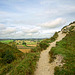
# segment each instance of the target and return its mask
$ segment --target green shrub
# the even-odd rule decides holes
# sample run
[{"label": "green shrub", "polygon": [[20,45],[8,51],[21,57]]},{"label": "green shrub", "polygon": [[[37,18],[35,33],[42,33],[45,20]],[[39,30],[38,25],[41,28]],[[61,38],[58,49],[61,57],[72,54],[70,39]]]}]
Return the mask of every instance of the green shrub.
[{"label": "green shrub", "polygon": [[47,42],[41,41],[39,45],[41,48],[41,50],[45,50],[49,45]]},{"label": "green shrub", "polygon": [[53,50],[54,48],[53,46],[50,52],[49,50],[50,59],[49,63],[50,61],[50,63],[53,62],[55,58]]},{"label": "green shrub", "polygon": [[6,73],[7,73],[11,70],[13,69],[13,65],[9,64],[5,66],[0,69],[0,75],[6,75]]},{"label": "green shrub", "polygon": [[56,33],[49,39],[53,41],[52,42],[56,40],[58,36],[58,32],[54,32]]},{"label": "green shrub", "polygon": [[33,48],[32,47],[31,52],[41,52],[41,47],[39,46]]},{"label": "green shrub", "polygon": [[11,63],[15,58],[14,54],[10,51],[8,50],[4,52],[3,52],[1,57],[4,64],[5,63]]},{"label": "green shrub", "polygon": [[21,44],[26,45],[26,42],[22,41],[24,42]]}]

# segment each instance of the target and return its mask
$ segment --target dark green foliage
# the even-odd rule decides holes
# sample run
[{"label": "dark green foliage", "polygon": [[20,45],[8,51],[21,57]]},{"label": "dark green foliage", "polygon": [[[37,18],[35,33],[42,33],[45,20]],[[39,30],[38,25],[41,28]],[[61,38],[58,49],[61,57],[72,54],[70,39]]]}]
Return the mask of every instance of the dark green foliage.
[{"label": "dark green foliage", "polygon": [[10,51],[8,50],[4,52],[3,51],[1,58],[2,58],[2,62],[5,63],[11,63],[15,58],[14,54]]},{"label": "dark green foliage", "polygon": [[[55,70],[55,75],[75,75],[75,33],[73,30],[72,32],[68,32],[70,33],[66,35],[66,36],[62,41],[58,42],[57,41],[56,47],[52,48],[50,54],[53,56],[60,54],[64,57],[63,62],[64,62],[66,63],[62,66],[64,67],[56,67]],[[54,59],[54,58],[53,57],[53,59]]]},{"label": "dark green foliage", "polygon": [[36,47],[31,49],[31,52],[41,52],[41,51],[46,49],[49,45],[49,44],[46,40],[46,39],[42,41],[36,46]]},{"label": "dark green foliage", "polygon": [[[54,61],[55,58],[53,50],[52,50],[49,52],[50,58],[51,56],[49,63],[50,61],[50,63]],[[53,49],[54,47],[51,48]]]},{"label": "dark green foliage", "polygon": [[43,41],[41,41],[39,45],[41,48],[41,50],[45,50],[49,45],[47,42]]},{"label": "dark green foliage", "polygon": [[39,46],[36,47],[31,49],[31,52],[41,52],[41,47]]},{"label": "dark green foliage", "polygon": [[54,32],[56,33],[53,35],[54,36],[49,39],[53,41],[52,42],[56,40],[58,36],[58,32]]},{"label": "dark green foliage", "polygon": [[26,42],[22,41],[24,42],[21,44],[26,45]]},{"label": "dark green foliage", "polygon": [[7,44],[1,43],[0,41],[0,58],[3,52],[4,54],[4,52],[9,50],[11,52],[15,55],[13,56],[16,56],[16,58],[21,58],[23,56],[21,55],[25,55],[23,53],[16,48],[11,46]]},{"label": "dark green foliage", "polygon": [[[23,53],[16,48],[11,46],[7,44],[1,43],[0,41],[0,75],[6,75],[6,73],[7,73],[13,69],[16,65],[21,62],[21,61],[24,57],[24,53]],[[20,62],[19,61],[20,59]]]}]

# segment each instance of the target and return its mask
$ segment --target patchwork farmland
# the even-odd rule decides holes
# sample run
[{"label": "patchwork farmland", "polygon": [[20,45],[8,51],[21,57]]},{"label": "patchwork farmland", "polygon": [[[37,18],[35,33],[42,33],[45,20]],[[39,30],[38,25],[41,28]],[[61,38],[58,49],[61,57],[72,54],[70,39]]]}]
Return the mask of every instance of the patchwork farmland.
[{"label": "patchwork farmland", "polygon": [[35,40],[31,41],[33,40],[15,40],[16,45],[17,43],[17,48],[24,53],[28,53],[32,51],[30,50],[38,45],[36,44],[40,41]]},{"label": "patchwork farmland", "polygon": [[14,47],[17,47],[17,49],[24,53],[28,53],[32,51],[30,50],[37,46],[37,42],[38,43],[42,40],[0,40],[0,42],[7,44]]}]

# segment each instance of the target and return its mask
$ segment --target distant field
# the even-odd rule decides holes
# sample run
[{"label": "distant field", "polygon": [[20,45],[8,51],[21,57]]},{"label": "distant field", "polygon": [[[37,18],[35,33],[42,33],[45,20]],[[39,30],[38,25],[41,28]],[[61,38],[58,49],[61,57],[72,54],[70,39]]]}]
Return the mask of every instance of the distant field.
[{"label": "distant field", "polygon": [[29,45],[36,45],[37,43],[38,42],[30,41],[24,41]]},{"label": "distant field", "polygon": [[18,49],[24,53],[29,53],[31,50],[32,49]]},{"label": "distant field", "polygon": [[0,42],[5,43],[9,44],[7,43],[12,42],[14,41],[12,40],[0,40]]},{"label": "distant field", "polygon": [[31,51],[31,47],[25,47],[22,45],[17,45],[17,48],[24,53],[29,53]]},{"label": "distant field", "polygon": [[39,42],[43,40],[32,40],[34,41],[30,40],[15,40],[16,44],[22,45],[24,41],[27,45],[35,45]]},{"label": "distant field", "polygon": [[[37,43],[41,41],[42,40],[14,40],[16,41],[12,40],[0,40],[0,42],[4,43],[9,44],[9,42],[13,42],[14,41],[18,49],[19,50],[23,52],[24,53],[29,53],[30,52],[32,48],[36,47]],[[23,43],[24,41],[26,44],[25,46]]]},{"label": "distant field", "polygon": [[27,48],[22,45],[17,45],[17,48],[20,49],[24,49]]},{"label": "distant field", "polygon": [[26,46],[36,47],[36,45],[31,44],[30,46],[29,44]]}]

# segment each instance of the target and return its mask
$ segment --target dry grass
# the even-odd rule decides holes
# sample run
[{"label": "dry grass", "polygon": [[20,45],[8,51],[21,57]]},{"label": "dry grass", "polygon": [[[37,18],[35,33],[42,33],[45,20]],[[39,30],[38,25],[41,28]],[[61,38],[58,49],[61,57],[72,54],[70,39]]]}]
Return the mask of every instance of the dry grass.
[{"label": "dry grass", "polygon": [[28,45],[30,44],[26,45],[29,46],[36,47],[36,45]]},{"label": "dry grass", "polygon": [[32,50],[30,49],[18,49],[22,52],[24,53],[28,53]]},{"label": "dry grass", "polygon": [[26,53],[28,53],[32,50],[28,48],[27,48],[22,45],[17,45],[17,47],[21,52]]}]

